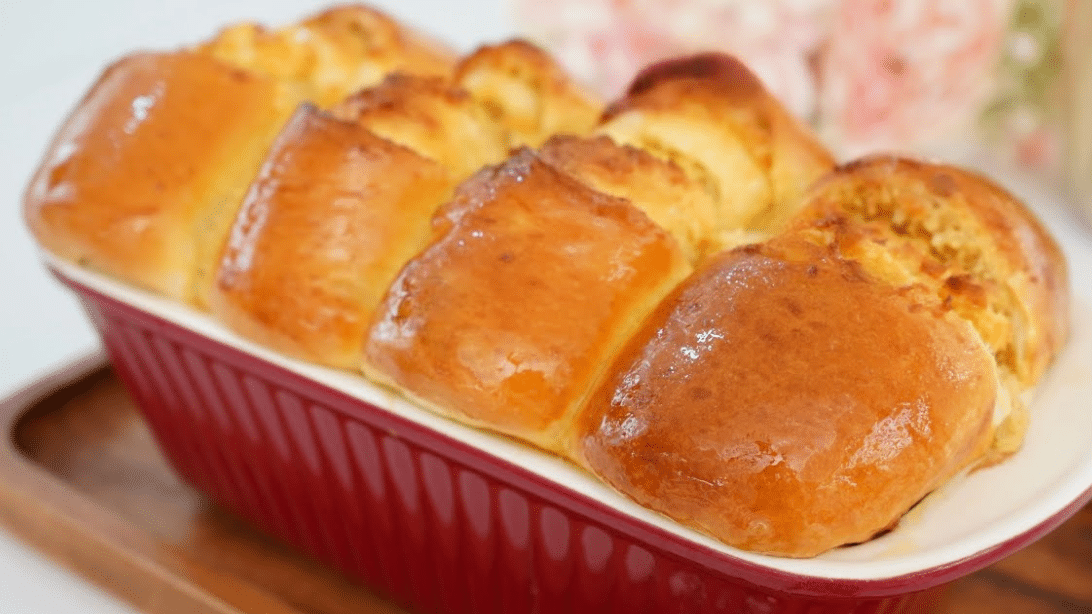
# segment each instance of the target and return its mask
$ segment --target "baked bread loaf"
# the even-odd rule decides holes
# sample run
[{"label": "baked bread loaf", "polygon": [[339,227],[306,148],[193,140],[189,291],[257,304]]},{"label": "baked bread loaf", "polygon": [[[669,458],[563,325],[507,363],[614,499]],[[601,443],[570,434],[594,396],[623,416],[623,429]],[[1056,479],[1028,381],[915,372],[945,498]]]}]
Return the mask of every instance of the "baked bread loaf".
[{"label": "baked bread loaf", "polygon": [[39,242],[54,254],[200,307],[246,338],[298,358],[362,372],[438,413],[512,436],[571,460],[638,502],[737,547],[784,556],[808,556],[885,531],[926,494],[961,471],[1001,459],[1018,447],[1028,415],[1020,402],[1051,362],[1067,336],[1068,283],[1062,254],[1040,223],[1008,193],[980,176],[951,167],[879,155],[836,168],[831,156],[734,58],[710,53],[668,61],[647,69],[606,113],[542,51],[519,40],[482,48],[462,59],[372,9],[350,5],[275,31],[244,23],[189,51],[130,55],[108,69],[64,125],[26,191],[25,216]]},{"label": "baked bread loaf", "polygon": [[33,233],[52,252],[156,292],[203,307],[222,245],[245,192],[274,138],[302,99],[342,98],[361,84],[378,82],[386,72],[397,68],[449,72],[453,60],[374,10],[355,5],[330,10],[297,26],[271,33],[251,24],[228,30],[213,41],[187,51],[136,54],[122,59],[107,69],[62,126],[25,194],[25,217]]}]

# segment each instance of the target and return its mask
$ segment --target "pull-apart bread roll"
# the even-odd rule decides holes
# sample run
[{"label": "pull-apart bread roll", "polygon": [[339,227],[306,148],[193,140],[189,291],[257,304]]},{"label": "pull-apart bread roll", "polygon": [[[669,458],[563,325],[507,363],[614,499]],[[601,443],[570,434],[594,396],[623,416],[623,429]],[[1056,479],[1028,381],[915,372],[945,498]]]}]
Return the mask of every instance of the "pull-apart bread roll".
[{"label": "pull-apart bread roll", "polygon": [[594,473],[634,500],[741,549],[786,556],[812,556],[839,545],[863,541],[894,525],[914,503],[972,462],[988,444],[997,383],[991,354],[972,326],[945,308],[931,292],[899,289],[867,273],[858,263],[841,258],[834,250],[791,234],[761,245],[741,247],[715,256],[663,301],[622,353],[576,422],[576,457]]},{"label": "pull-apart bread roll", "polygon": [[1040,223],[1013,197],[983,177],[949,166],[878,156],[845,165],[814,184],[788,232],[763,244],[738,248],[715,257],[668,297],[629,343],[580,414],[574,439],[577,460],[632,499],[740,548],[788,556],[811,556],[843,544],[863,541],[895,524],[914,503],[962,470],[997,461],[1018,448],[1027,418],[1018,398],[1035,383],[1066,341],[1069,285],[1061,252]]},{"label": "pull-apart bread roll", "polygon": [[708,254],[738,242],[740,228],[769,233],[780,230],[807,186],[835,165],[830,153],[763,87],[759,79],[734,57],[718,54],[704,54],[658,63],[638,75],[623,98],[608,108],[599,131],[620,144],[630,145],[675,164],[703,186],[717,207],[711,211],[698,211],[697,221],[684,216],[649,213],[678,236],[693,236],[696,222],[702,229],[694,240],[705,243],[698,248]]},{"label": "pull-apart bread roll", "polygon": [[132,54],[108,68],[62,126],[28,188],[25,200],[26,220],[41,244],[53,253],[177,299],[204,306],[218,254],[243,196],[276,135],[302,99],[347,94],[347,88],[377,79],[389,69],[452,64],[436,52],[429,63],[416,59],[423,53],[413,36],[371,9],[344,7],[273,34],[246,25],[192,51]]},{"label": "pull-apart bread roll", "polygon": [[1041,223],[1012,196],[986,178],[958,168],[888,156],[875,156],[845,165],[815,185],[793,226],[810,233],[813,240],[834,245],[844,257],[859,261],[874,274],[899,287],[920,286],[939,297],[945,306],[973,324],[995,357],[1007,396],[997,416],[999,426],[994,452],[1000,456],[1015,451],[1022,439],[1028,416],[1020,397],[1038,380],[1066,341],[1069,315],[1067,270],[1060,249]]},{"label": "pull-apart bread roll", "polygon": [[443,79],[394,75],[375,88],[358,93],[328,113],[305,105],[276,142],[262,171],[249,192],[227,242],[211,302],[212,312],[235,330],[259,342],[289,354],[333,366],[356,369],[370,316],[400,268],[425,245],[430,236],[429,221],[435,209],[449,198],[459,178],[487,163],[502,160],[506,152],[504,131],[464,91],[448,86]]},{"label": "pull-apart bread roll", "polygon": [[455,70],[455,81],[481,102],[492,116],[511,130],[510,146],[538,146],[555,134],[587,134],[596,126],[603,108],[597,98],[575,83],[570,76],[548,53],[526,41],[514,40],[499,44],[484,46],[460,61]]},{"label": "pull-apart bread roll", "polygon": [[402,270],[378,310],[366,344],[364,372],[398,387],[428,406],[458,419],[522,438],[545,449],[561,451],[576,407],[600,372],[649,311],[690,269],[674,240],[630,203],[595,191],[549,165],[527,149],[500,165],[484,169],[459,188],[454,200],[436,212],[434,241]]},{"label": "pull-apart bread roll", "polygon": [[301,91],[262,75],[244,71],[194,52],[132,54],[108,68],[62,126],[26,192],[25,219],[41,245],[55,255],[81,263],[134,284],[186,302],[197,300],[246,185],[256,172],[271,141],[301,99]]}]

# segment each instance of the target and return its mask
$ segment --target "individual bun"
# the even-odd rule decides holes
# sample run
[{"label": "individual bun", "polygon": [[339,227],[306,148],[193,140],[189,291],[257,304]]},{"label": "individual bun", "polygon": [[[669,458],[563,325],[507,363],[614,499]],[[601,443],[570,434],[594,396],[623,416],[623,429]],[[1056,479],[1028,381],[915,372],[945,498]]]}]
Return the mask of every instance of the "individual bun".
[{"label": "individual bun", "polygon": [[542,161],[526,148],[499,166],[484,169],[459,188],[454,199],[436,213],[434,241],[402,269],[377,312],[365,346],[365,373],[408,393],[429,407],[463,421],[512,435],[548,450],[560,451],[575,408],[612,356],[652,308],[690,270],[675,241],[629,202],[597,192]]},{"label": "individual bun", "polygon": [[302,106],[275,144],[264,167],[248,193],[227,241],[210,302],[211,312],[237,332],[261,344],[293,356],[336,367],[355,369],[372,312],[401,266],[428,241],[431,212],[449,196],[456,180],[444,165],[372,133],[367,128],[307,105]]},{"label": "individual bun", "polygon": [[993,358],[972,326],[948,310],[930,292],[899,289],[867,273],[861,265],[795,234],[763,244],[738,248],[714,257],[663,301],[622,352],[579,415],[574,434],[575,456],[591,471],[632,499],[737,548],[782,556],[809,557],[840,545],[864,541],[895,525],[913,504],[978,458],[989,442],[997,385]]},{"label": "individual bun", "polygon": [[545,51],[523,40],[513,40],[500,44],[483,46],[460,61],[455,70],[455,81],[477,98],[494,117],[509,127],[511,134],[510,147],[524,146],[537,147],[556,134],[586,134],[594,128],[603,109],[597,98],[574,82],[567,72]]},{"label": "individual bun", "polygon": [[198,53],[178,52],[132,54],[111,65],[82,99],[56,135],[25,193],[24,208],[26,220],[39,243],[56,255],[185,302],[202,303],[211,268],[242,195],[260,165],[268,147],[302,95],[296,87],[254,73],[243,71]]},{"label": "individual bun", "polygon": [[309,90],[309,97],[322,106],[336,104],[355,90],[376,85],[390,73],[398,71],[412,74],[445,76],[450,75],[456,55],[443,44],[399,23],[388,15],[369,6],[350,4],[328,9],[299,23],[276,29],[253,23],[242,23],[226,28],[210,41],[199,46],[200,51],[229,64],[282,80],[304,84]]},{"label": "individual bun", "polygon": [[833,167],[833,156],[762,86],[760,80],[735,58],[723,54],[710,53],[670,60],[647,68],[637,76],[622,99],[607,108],[600,131],[621,144],[631,145],[674,163],[704,185],[718,203],[718,218],[730,244],[735,230],[743,228],[776,233],[795,209],[797,199],[813,181]]}]

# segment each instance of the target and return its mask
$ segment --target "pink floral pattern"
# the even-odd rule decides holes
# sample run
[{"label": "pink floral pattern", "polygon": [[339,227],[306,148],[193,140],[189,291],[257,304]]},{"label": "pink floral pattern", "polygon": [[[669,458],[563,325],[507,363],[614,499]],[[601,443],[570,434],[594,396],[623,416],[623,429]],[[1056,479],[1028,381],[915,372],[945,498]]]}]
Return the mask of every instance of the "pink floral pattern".
[{"label": "pink floral pattern", "polygon": [[958,3],[944,0],[844,0],[840,5],[822,68],[824,91],[822,108],[824,120],[836,127],[843,149],[852,155],[875,149],[914,148],[965,126],[989,96],[993,68],[997,63],[1004,34],[1006,0],[964,0]]},{"label": "pink floral pattern", "polygon": [[573,71],[613,98],[642,66],[663,58],[713,48],[738,55],[795,114],[815,125],[843,157],[880,149],[935,153],[954,158],[973,156],[985,149],[1008,162],[1039,168],[1057,164],[1058,134],[1051,124],[1051,90],[1057,70],[1058,27],[1066,0],[685,0],[515,0],[524,29],[552,49]]}]

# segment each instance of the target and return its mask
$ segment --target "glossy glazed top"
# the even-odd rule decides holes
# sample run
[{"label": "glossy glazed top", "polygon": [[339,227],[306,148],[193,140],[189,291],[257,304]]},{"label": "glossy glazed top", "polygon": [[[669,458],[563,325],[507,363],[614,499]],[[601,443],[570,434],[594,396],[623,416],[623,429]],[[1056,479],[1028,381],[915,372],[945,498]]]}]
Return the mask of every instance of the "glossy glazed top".
[{"label": "glossy glazed top", "polygon": [[450,195],[456,181],[442,165],[376,135],[354,123],[340,120],[312,107],[304,105],[286,127],[245,200],[227,242],[211,302],[211,311],[242,334],[292,355],[335,366],[355,368],[372,313],[402,265],[428,242],[430,214]]},{"label": "glossy glazed top", "polygon": [[988,442],[997,384],[992,359],[973,329],[924,293],[898,292],[823,248],[790,237],[767,244],[736,249],[715,258],[666,299],[627,346],[579,420],[578,447],[588,465],[625,495],[739,548],[787,556],[811,556],[843,544],[862,541],[894,525],[907,509],[974,459]]},{"label": "glossy glazed top", "polygon": [[379,310],[367,343],[366,360],[384,377],[443,411],[522,437],[542,447],[556,450],[567,414],[641,318],[690,269],[673,239],[629,203],[595,192],[524,150],[500,166],[485,169],[459,188],[454,200],[436,213],[436,241],[404,267]]},{"label": "glossy glazed top", "polygon": [[107,69],[59,131],[26,192],[25,216],[39,242],[56,254],[187,302],[202,294],[227,227],[270,142],[299,99],[298,93],[265,77],[240,70],[198,53],[142,53],[125,57]]}]

